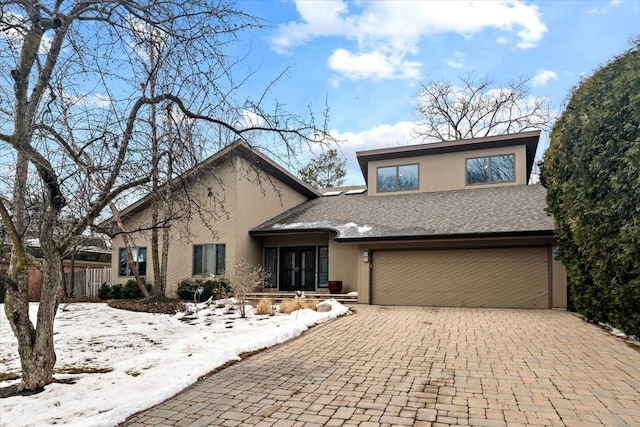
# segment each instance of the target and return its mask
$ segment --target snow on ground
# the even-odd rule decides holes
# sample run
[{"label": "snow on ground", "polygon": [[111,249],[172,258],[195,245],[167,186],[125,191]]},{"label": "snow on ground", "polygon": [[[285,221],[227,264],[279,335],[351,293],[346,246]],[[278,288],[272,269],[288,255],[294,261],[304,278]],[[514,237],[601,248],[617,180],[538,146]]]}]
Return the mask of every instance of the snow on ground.
[{"label": "snow on ground", "polygon": [[[348,309],[334,300],[329,300],[332,310],[323,314],[306,308],[287,315],[265,316],[255,315],[252,308],[248,308],[247,318],[241,318],[234,312],[229,315],[229,308],[206,307],[200,303],[197,316],[169,315],[130,312],[111,308],[104,304],[77,303],[59,309],[55,324],[55,342],[57,358],[55,379],[74,379],[74,384],[50,384],[41,393],[31,396],[0,399],[0,426],[36,426],[53,425],[78,426],[113,426],[123,421],[130,415],[159,403],[172,396],[197,381],[198,377],[231,360],[239,360],[239,354],[269,347],[298,336],[311,326],[347,313]],[[4,315],[4,305],[0,304],[2,311],[0,318],[0,373],[20,373],[20,365],[17,353],[17,344]],[[30,306],[31,319],[36,319],[37,303]],[[18,381],[0,382],[0,388]],[[96,373],[69,373],[80,371],[90,371]]]}]

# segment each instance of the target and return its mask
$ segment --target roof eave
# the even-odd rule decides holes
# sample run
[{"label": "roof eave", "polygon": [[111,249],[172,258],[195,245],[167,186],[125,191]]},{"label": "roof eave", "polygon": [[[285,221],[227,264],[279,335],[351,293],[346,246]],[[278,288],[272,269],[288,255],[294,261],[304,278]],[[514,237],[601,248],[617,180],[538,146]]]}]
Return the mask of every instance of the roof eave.
[{"label": "roof eave", "polygon": [[363,237],[356,237],[352,238],[346,237],[337,237],[333,240],[340,242],[351,242],[355,243],[366,242],[410,241],[419,241],[440,240],[485,239],[493,239],[515,237],[547,237],[554,238],[554,230],[533,230],[531,231],[497,232],[479,233],[438,234],[430,235],[401,235],[385,236]]}]

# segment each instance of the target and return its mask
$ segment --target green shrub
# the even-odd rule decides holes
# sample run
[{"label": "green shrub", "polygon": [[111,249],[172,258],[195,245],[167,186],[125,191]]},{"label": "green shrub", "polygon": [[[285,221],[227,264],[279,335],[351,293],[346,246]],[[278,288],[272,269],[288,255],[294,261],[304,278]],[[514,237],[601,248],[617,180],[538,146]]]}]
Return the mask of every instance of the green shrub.
[{"label": "green shrub", "polygon": [[122,299],[122,292],[123,286],[120,284],[115,284],[110,287],[109,298],[110,299]]},{"label": "green shrub", "polygon": [[102,300],[108,300],[110,297],[110,292],[111,290],[109,285],[105,283],[99,288],[98,293],[98,298]]},{"label": "green shrub", "polygon": [[[135,279],[129,279],[124,285],[120,284],[109,285],[103,284],[98,291],[98,296],[101,300],[116,299],[139,299],[143,297],[142,293]],[[151,293],[153,286],[145,282],[145,286],[148,292]],[[146,281],[142,278],[143,283]]]},{"label": "green shrub", "polygon": [[[122,299],[138,299],[143,297],[142,292],[139,287],[135,279],[129,279],[125,284],[122,291]],[[142,282],[143,282],[145,287],[149,293],[152,291],[152,285],[146,283],[145,278],[141,278]]]},{"label": "green shrub", "polygon": [[640,187],[640,38],[635,47],[598,70],[575,89],[565,110],[555,123],[541,169],[541,182],[547,189],[548,212],[554,215],[560,259],[568,271],[571,301],[576,309],[590,320],[608,323],[630,335],[640,335],[640,228],[638,224]]},{"label": "green shrub", "polygon": [[200,285],[205,289],[198,299],[201,301],[205,301],[212,297],[215,299],[220,299],[228,296],[231,292],[231,288],[225,278],[207,279],[196,278],[198,279],[188,279],[184,280],[179,283],[176,292],[179,299],[186,300],[194,300],[194,294]]}]

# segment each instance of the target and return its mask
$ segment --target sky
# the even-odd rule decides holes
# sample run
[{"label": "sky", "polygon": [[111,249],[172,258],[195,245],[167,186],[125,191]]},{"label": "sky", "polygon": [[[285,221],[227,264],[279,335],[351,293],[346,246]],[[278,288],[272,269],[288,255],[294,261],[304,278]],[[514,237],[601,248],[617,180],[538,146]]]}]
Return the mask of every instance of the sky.
[{"label": "sky", "polygon": [[[327,104],[330,112],[329,127],[333,135],[341,141],[340,150],[347,162],[347,184],[356,185],[364,183],[355,155],[357,151],[418,142],[410,134],[416,118],[415,99],[421,84],[444,80],[455,83],[460,75],[471,73],[479,77],[489,76],[502,85],[522,77],[530,78],[531,95],[548,97],[555,114],[561,113],[573,87],[600,67],[632,46],[631,41],[640,35],[640,1],[508,1],[504,2],[474,1],[278,1],[240,0],[236,7],[263,20],[265,27],[247,34],[239,51],[246,49],[248,62],[257,72],[246,91],[260,94],[268,83],[286,69],[286,75],[270,90],[269,99],[276,99],[290,110],[303,115],[309,106],[318,117]],[[548,136],[543,134],[537,156],[541,157],[548,144]]]}]

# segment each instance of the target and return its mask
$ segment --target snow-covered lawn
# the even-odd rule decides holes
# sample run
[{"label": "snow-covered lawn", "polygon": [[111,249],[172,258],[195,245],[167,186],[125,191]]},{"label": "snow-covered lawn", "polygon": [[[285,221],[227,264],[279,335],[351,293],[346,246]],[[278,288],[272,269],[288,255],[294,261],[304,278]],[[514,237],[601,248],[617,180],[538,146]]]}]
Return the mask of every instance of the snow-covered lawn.
[{"label": "snow-covered lawn", "polygon": [[[181,315],[170,315],[139,313],[113,309],[104,304],[78,303],[60,307],[55,324],[55,342],[57,359],[55,379],[73,379],[74,384],[51,384],[41,393],[31,396],[0,399],[0,426],[34,426],[53,425],[80,426],[113,426],[125,420],[127,416],[154,405],[174,395],[196,381],[198,377],[229,361],[239,359],[239,354],[269,347],[298,336],[311,326],[347,313],[348,309],[334,300],[329,300],[333,310],[322,314],[308,309],[296,311],[289,315],[263,316],[256,315],[249,308],[247,318],[243,319],[236,314],[228,314],[228,308],[205,308],[201,304],[195,319],[180,319]],[[17,344],[4,315],[4,306],[0,305],[2,312],[0,316],[0,373],[20,373],[20,365],[17,353]],[[37,304],[30,306],[32,319],[36,318]],[[0,382],[0,388],[18,381]]]}]

